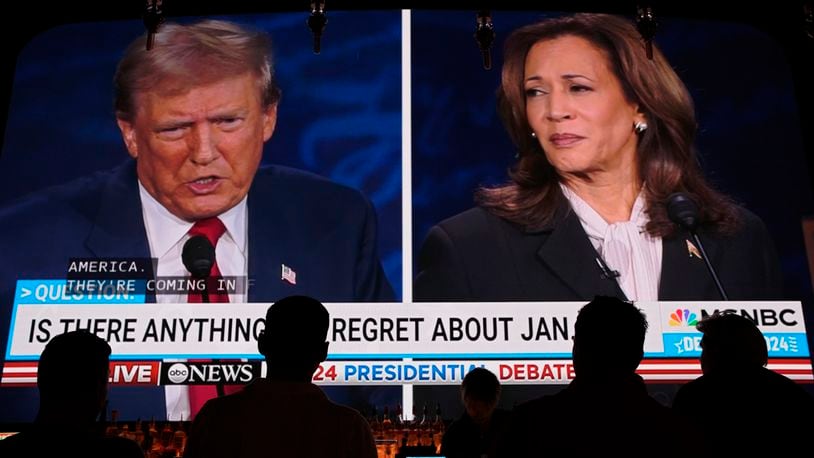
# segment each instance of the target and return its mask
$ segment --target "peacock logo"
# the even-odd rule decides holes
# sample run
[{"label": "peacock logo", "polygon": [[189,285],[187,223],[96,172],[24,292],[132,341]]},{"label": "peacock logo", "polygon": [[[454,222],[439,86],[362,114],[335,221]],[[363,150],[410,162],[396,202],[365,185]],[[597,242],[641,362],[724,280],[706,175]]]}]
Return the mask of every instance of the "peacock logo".
[{"label": "peacock logo", "polygon": [[668,324],[673,327],[694,327],[698,324],[697,315],[687,309],[676,309],[674,312],[670,313]]}]

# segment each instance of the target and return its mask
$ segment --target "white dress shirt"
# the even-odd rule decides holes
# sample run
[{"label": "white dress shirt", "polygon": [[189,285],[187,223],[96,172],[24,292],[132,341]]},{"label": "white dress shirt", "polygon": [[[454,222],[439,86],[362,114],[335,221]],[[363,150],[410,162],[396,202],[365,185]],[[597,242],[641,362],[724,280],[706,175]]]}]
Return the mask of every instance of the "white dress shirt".
[{"label": "white dress shirt", "polygon": [[[189,238],[188,232],[194,223],[183,220],[174,215],[149,194],[139,181],[139,189],[145,228],[152,258],[158,258],[156,277],[183,277],[189,275],[181,259],[183,245]],[[216,261],[223,276],[247,277],[248,267],[248,222],[247,197],[243,198],[237,205],[218,216],[226,228],[226,232],[221,236],[216,246]],[[166,386],[165,390],[168,421],[190,420],[190,409],[188,399],[188,391],[186,386]],[[187,294],[156,294],[156,303],[187,303]],[[247,299],[247,289],[237,293],[229,294],[230,303],[244,303]],[[244,287],[248,289],[248,282],[244,282]]]},{"label": "white dress shirt", "polygon": [[564,184],[559,183],[564,195],[569,202],[594,247],[610,269],[619,272],[617,280],[620,287],[630,301],[658,301],[658,294],[663,247],[661,237],[652,237],[644,230],[649,219],[645,211],[646,202],[641,191],[635,201],[628,221],[609,224],[586,202]]}]

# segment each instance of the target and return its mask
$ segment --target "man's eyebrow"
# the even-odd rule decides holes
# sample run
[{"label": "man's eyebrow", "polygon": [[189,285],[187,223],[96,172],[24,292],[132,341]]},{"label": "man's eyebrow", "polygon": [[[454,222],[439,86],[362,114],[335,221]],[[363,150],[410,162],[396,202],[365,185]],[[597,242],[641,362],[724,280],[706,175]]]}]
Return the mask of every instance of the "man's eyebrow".
[{"label": "man's eyebrow", "polygon": [[223,110],[206,118],[210,121],[215,121],[227,119],[238,118],[245,118],[248,113],[248,109],[239,108],[229,110]]},{"label": "man's eyebrow", "polygon": [[171,120],[157,123],[155,126],[155,130],[161,130],[178,128],[191,126],[195,123],[190,120],[181,119],[177,120]]}]

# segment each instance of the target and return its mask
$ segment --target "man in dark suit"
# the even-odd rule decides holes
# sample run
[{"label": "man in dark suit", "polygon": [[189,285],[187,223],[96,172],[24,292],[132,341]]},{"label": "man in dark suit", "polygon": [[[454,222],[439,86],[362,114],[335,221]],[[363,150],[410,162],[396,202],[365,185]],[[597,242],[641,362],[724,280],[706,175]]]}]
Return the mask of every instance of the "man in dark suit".
[{"label": "man in dark suit", "polygon": [[[359,192],[307,173],[282,167],[259,167],[264,144],[274,133],[280,91],[276,84],[267,36],[224,21],[206,21],[190,25],[164,25],[150,50],[146,50],[146,35],[132,42],[119,64],[115,78],[115,117],[132,160],[117,168],[43,192],[0,211],[0,220],[10,222],[0,228],[0,241],[5,261],[0,268],[0,298],[5,308],[0,326],[6,332],[16,279],[65,278],[70,258],[156,258],[158,276],[188,276],[181,258],[183,246],[192,236],[203,235],[214,245],[216,256],[209,275],[248,277],[248,290],[221,295],[220,302],[271,301],[293,294],[307,294],[328,302],[394,300],[394,294],[382,270],[377,252],[375,213],[369,201]],[[154,406],[165,402],[163,390],[138,389],[137,393],[112,389],[111,402],[126,412],[122,404],[134,394],[138,404],[129,416],[155,415]],[[190,419],[184,392],[166,399],[167,409]],[[154,296],[157,303],[195,301],[184,293]]]}]

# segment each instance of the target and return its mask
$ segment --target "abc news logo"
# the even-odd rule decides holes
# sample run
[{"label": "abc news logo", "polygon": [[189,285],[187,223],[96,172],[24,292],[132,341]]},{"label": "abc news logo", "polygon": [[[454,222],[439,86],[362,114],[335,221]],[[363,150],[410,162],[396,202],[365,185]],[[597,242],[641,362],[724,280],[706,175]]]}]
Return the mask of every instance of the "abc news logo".
[{"label": "abc news logo", "polygon": [[183,385],[216,384],[222,383],[229,384],[245,384],[261,376],[261,362],[188,362],[180,363],[162,365],[161,383],[165,385]]}]

